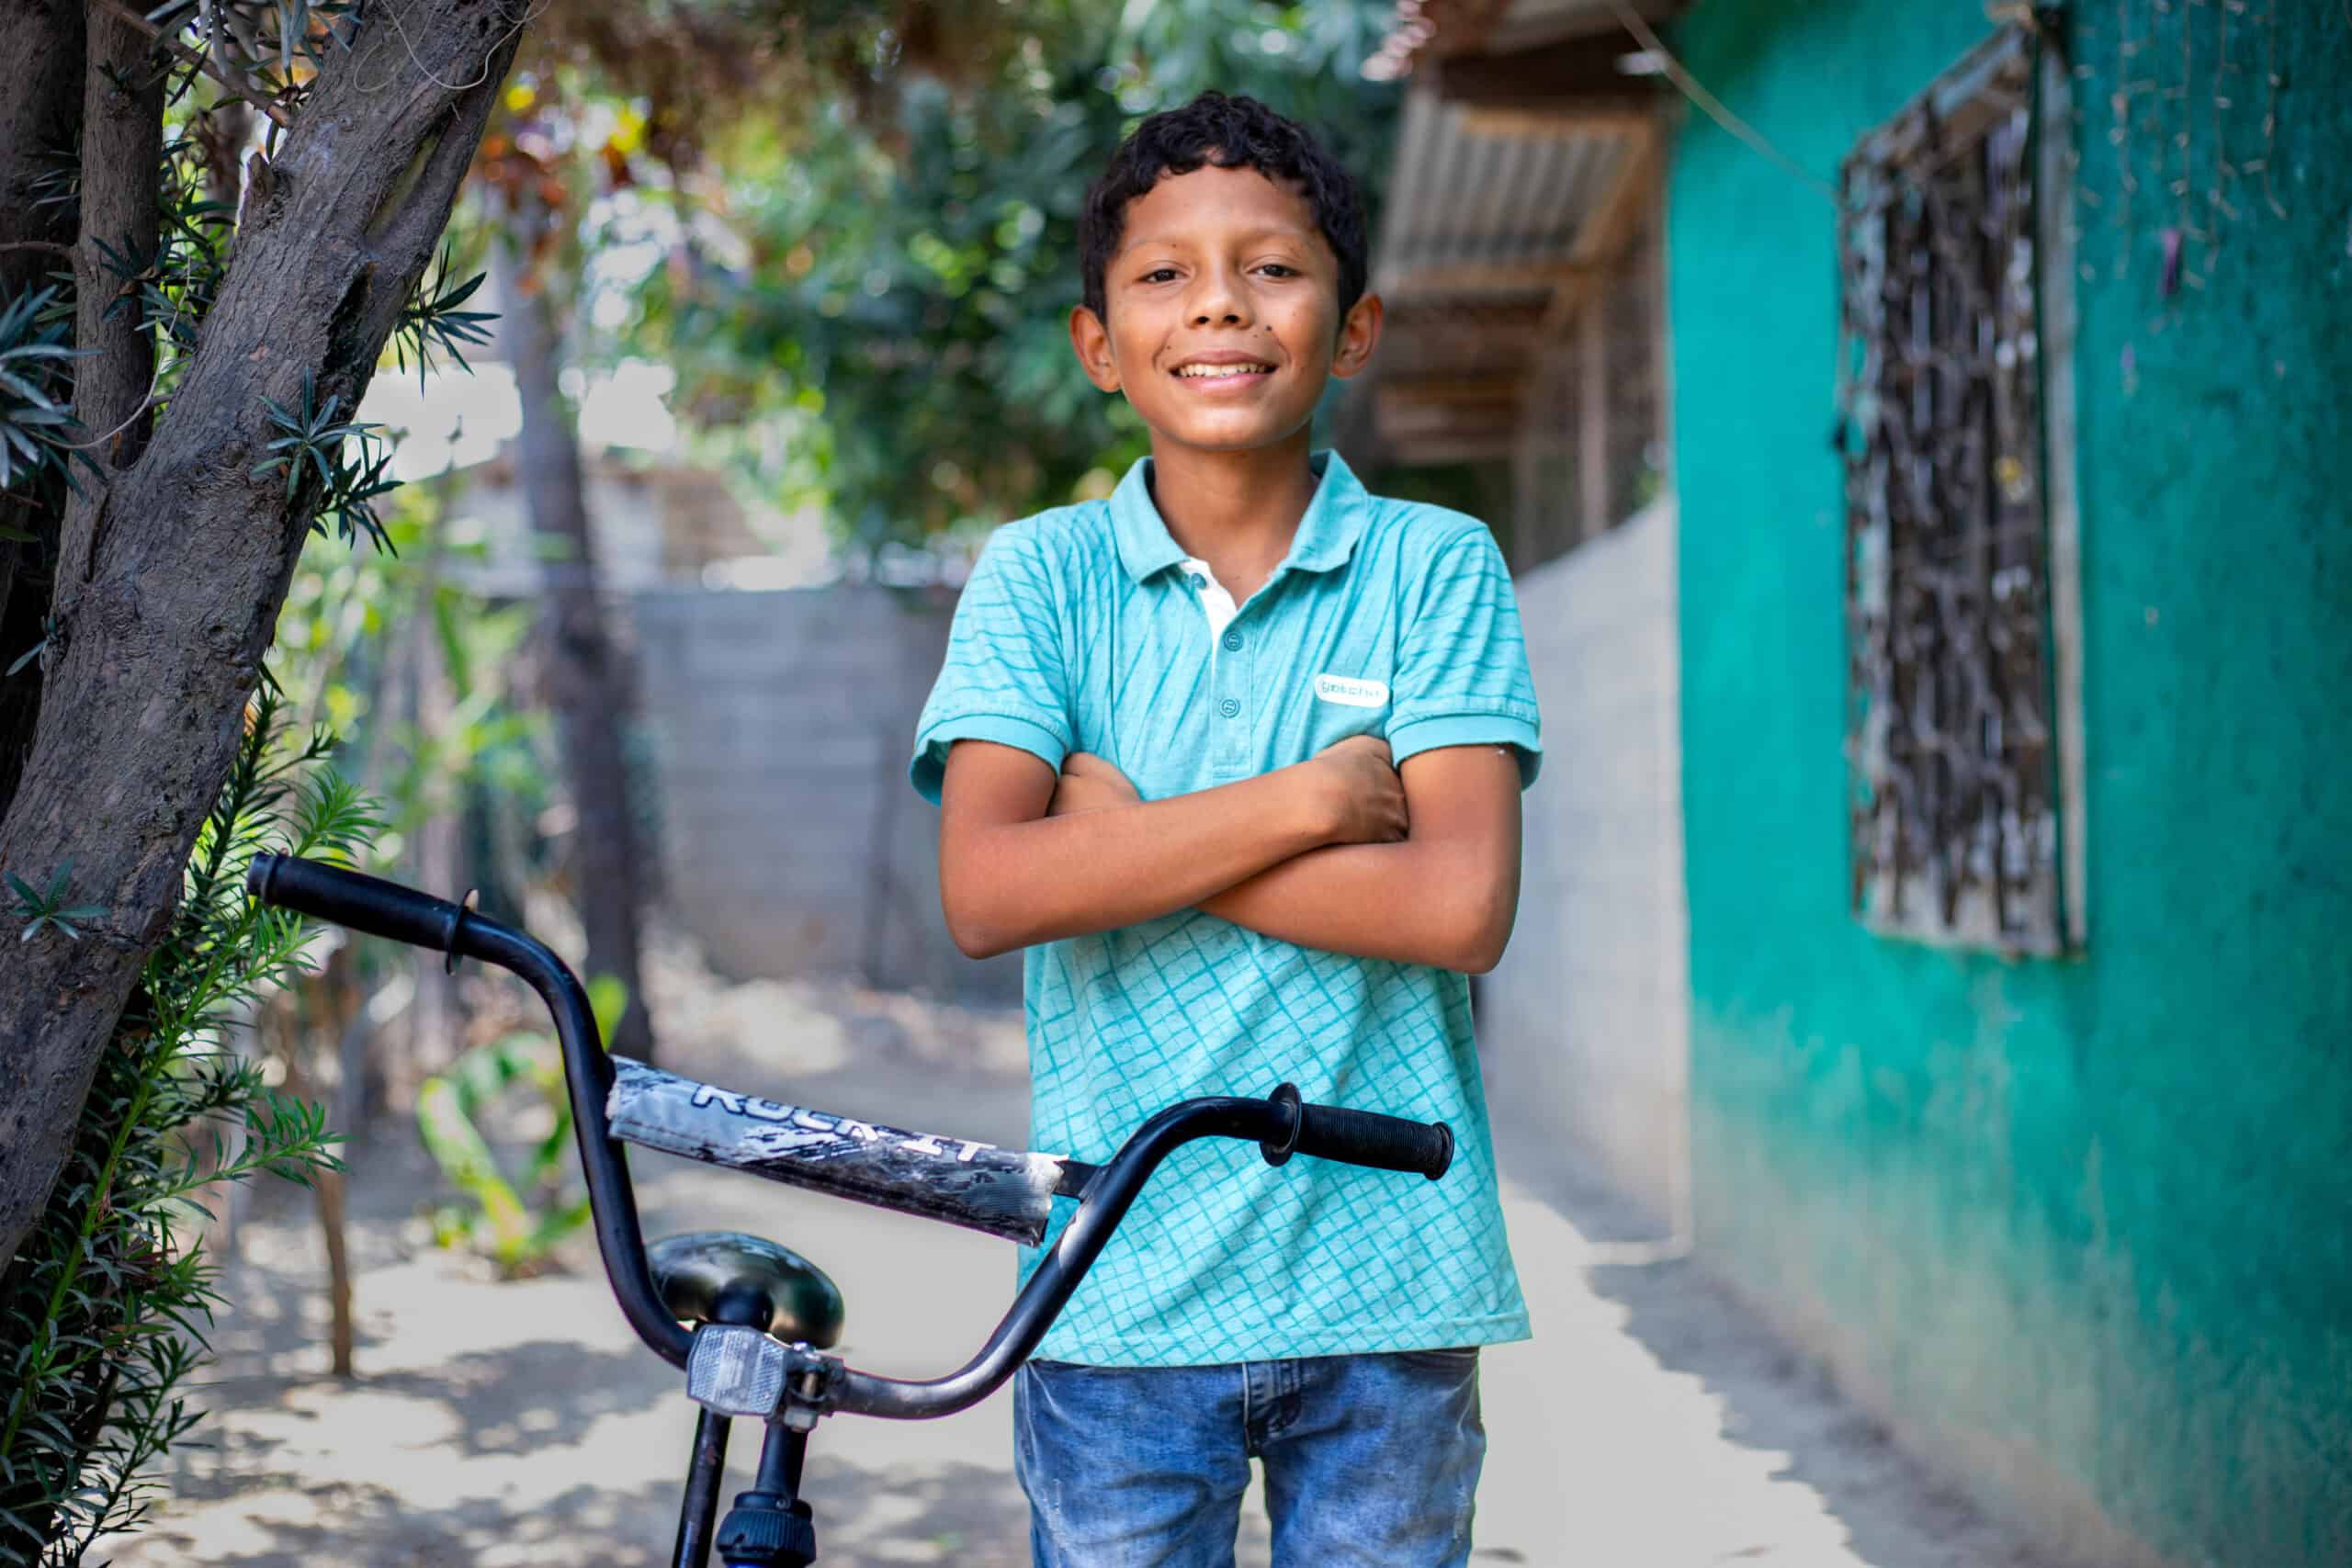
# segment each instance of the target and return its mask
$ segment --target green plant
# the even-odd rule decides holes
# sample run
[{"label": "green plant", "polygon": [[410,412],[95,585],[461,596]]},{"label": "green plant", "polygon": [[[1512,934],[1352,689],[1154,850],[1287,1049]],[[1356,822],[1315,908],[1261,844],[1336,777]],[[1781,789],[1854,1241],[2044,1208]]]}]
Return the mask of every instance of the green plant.
[{"label": "green plant", "polygon": [[343,860],[375,824],[357,791],[318,766],[333,742],[322,730],[289,743],[277,692],[266,682],[252,706],[234,769],[198,837],[170,932],[150,958],[84,1109],[66,1172],[0,1287],[0,1561],[71,1568],[104,1536],[135,1528],[151,1505],[153,1462],[199,1419],[183,1392],[188,1374],[203,1362],[217,1290],[196,1228],[205,1190],[269,1171],[305,1183],[313,1170],[335,1166],[322,1110],[281,1096],[266,1083],[261,1064],[234,1051],[229,1037],[256,995],[305,969],[306,926],[295,916],[251,903],[242,892],[244,866],[262,849]]},{"label": "green plant", "polygon": [[[361,0],[173,0],[110,8],[131,26],[85,30],[80,6],[21,6],[33,58],[71,63],[26,77],[39,134],[0,139],[0,179],[40,224],[0,259],[0,814],[11,819],[0,919],[16,907],[32,934],[0,943],[0,1032],[12,1045],[0,1082],[0,1562],[77,1563],[99,1539],[137,1524],[154,1462],[196,1420],[178,1390],[203,1356],[213,1295],[191,1223],[207,1196],[266,1169],[297,1176],[330,1164],[322,1116],[277,1095],[226,1037],[254,995],[299,969],[300,926],[243,902],[240,872],[257,844],[339,856],[375,826],[355,790],[323,775],[324,738],[284,742],[300,727],[266,675],[258,702],[220,651],[266,640],[307,529],[374,538],[390,470],[368,427],[351,421],[396,306],[411,303],[525,19],[480,0],[415,12],[396,57],[354,54]],[[288,205],[287,175],[311,136],[345,137],[398,177],[375,210],[289,224],[267,255],[243,242]],[[59,660],[74,619],[59,596],[116,559],[137,564],[145,624],[202,633],[132,639],[115,659]],[[335,321],[333,333],[286,335],[247,355],[211,311],[228,294],[231,262],[256,319]],[[365,80],[326,128],[302,124],[314,90],[339,78]],[[162,137],[94,135],[76,104],[103,100],[111,124],[142,121]],[[59,808],[84,785],[136,805],[119,812]],[[72,497],[94,503],[104,491],[103,524],[79,536],[66,527]],[[165,693],[178,728],[164,744],[138,724]],[[243,109],[221,114],[232,95],[267,120],[255,152]],[[37,717],[72,711],[72,739],[56,743]],[[327,282],[355,243],[368,252],[357,276]],[[288,484],[243,481],[256,458]],[[69,543],[90,546],[72,576],[61,554]]]},{"label": "green plant", "polygon": [[64,901],[71,883],[72,857],[68,856],[57,868],[46,888],[38,890],[13,873],[6,874],[6,882],[18,900],[17,913],[28,921],[19,932],[18,941],[29,941],[47,925],[71,940],[78,940],[80,933],[75,922],[96,919],[107,911],[96,906],[67,906]]},{"label": "green plant", "polygon": [[[724,208],[711,220],[739,239],[748,260],[649,267],[637,281],[615,345],[672,367],[679,379],[671,403],[704,450],[787,505],[822,503],[845,543],[859,551],[915,545],[1103,492],[1149,443],[1128,404],[1094,389],[1069,348],[1068,312],[1079,297],[1076,229],[1080,197],[1122,137],[1145,114],[1182,103],[1206,86],[1251,95],[1314,125],[1344,163],[1366,177],[1374,214],[1402,96],[1394,85],[1364,82],[1358,68],[1394,22],[1388,0],[1279,6],[1264,0],[1170,0],[1123,6],[1029,0],[1012,11],[1027,38],[978,80],[902,78],[888,116],[746,117],[712,149],[726,177]],[[630,209],[616,207],[611,221],[624,239]]]},{"label": "green plant", "polygon": [[428,276],[403,309],[394,331],[392,345],[399,368],[404,371],[413,354],[418,371],[421,394],[436,349],[450,355],[458,367],[471,371],[462,351],[465,344],[488,345],[492,340],[487,323],[498,319],[496,313],[459,309],[487,278],[481,273],[463,282],[451,282],[455,246],[446,243],[435,273]]},{"label": "green plant", "polygon": [[[390,451],[377,434],[382,426],[373,422],[336,421],[340,397],[332,393],[322,406],[317,403],[314,378],[306,371],[300,409],[295,412],[267,398],[264,400],[273,428],[284,433],[267,444],[272,456],[251,468],[250,476],[259,478],[282,468],[286,475],[286,493],[290,500],[308,473],[316,473],[318,503],[311,525],[314,532],[323,533],[326,520],[332,516],[346,542],[363,531],[381,548],[390,545],[373,505],[374,499],[396,488],[401,481],[385,479]],[[357,449],[357,459],[348,461],[343,453],[346,441]]]},{"label": "green plant", "polygon": [[[63,433],[73,426],[70,385],[62,367],[92,352],[72,346],[73,321],[49,316],[59,290],[44,288],[9,301],[0,310],[0,490],[15,488],[53,458],[62,469]],[[0,541],[27,543],[34,536],[18,529],[0,528]]]},{"label": "green plant", "polygon": [[[444,1204],[433,1216],[436,1243],[446,1247],[469,1247],[490,1258],[506,1276],[521,1275],[541,1263],[560,1242],[591,1218],[589,1200],[565,1192],[572,1124],[560,1055],[546,1034],[522,1030],[463,1053],[446,1074],[428,1079],[418,1093],[417,1116],[421,1138],[449,1182],[471,1201],[471,1208]],[[480,1126],[481,1117],[517,1089],[530,1089],[549,1113],[548,1130],[526,1155],[521,1179],[510,1181]],[[608,1034],[626,1010],[627,991],[614,976],[599,976],[588,987],[600,1037]]]}]

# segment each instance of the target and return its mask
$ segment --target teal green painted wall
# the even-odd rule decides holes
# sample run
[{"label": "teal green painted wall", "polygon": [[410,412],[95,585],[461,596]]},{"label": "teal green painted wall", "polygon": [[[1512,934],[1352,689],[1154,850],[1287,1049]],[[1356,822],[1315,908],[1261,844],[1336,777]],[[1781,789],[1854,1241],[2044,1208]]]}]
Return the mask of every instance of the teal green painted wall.
[{"label": "teal green painted wall", "polygon": [[[2065,962],[2002,962],[1878,938],[1847,914],[1839,478],[1830,453],[1834,321],[1833,213],[1824,198],[1692,113],[1668,187],[1692,990],[1691,1115],[1696,1243],[1713,1264],[1995,1506],[2087,1559],[2302,1567],[2352,1562],[2352,17],[2336,0],[2276,0],[2286,81],[2271,188],[2288,215],[2274,216],[2250,175],[2230,191],[2239,217],[2202,288],[2159,293],[2160,225],[2178,213],[2153,162],[2177,172],[2177,103],[2196,105],[2190,155],[2205,167],[2211,90],[2146,100],[2174,118],[2131,139],[2142,188],[2126,229],[2109,96],[2119,84],[2118,6],[2079,12],[2082,262],[2077,282],[2090,939],[2087,955]],[[1977,0],[1702,0],[1675,40],[1696,76],[1805,167],[1830,177],[1852,142],[1986,35]],[[2209,80],[2221,0],[2132,1],[2132,26],[2168,30],[2131,59],[2138,74],[2178,82],[2183,19],[2197,28],[2190,69]],[[2268,0],[2234,12],[2233,157],[2257,156]]]}]

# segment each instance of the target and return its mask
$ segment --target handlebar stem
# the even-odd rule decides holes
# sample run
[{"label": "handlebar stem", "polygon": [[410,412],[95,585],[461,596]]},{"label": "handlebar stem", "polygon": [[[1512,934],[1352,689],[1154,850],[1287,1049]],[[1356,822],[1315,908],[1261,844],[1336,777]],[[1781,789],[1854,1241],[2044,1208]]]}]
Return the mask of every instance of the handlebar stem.
[{"label": "handlebar stem", "polygon": [[[1273,1100],[1205,1096],[1169,1107],[1149,1119],[1088,1182],[1079,1208],[978,1356],[957,1371],[935,1380],[913,1381],[887,1378],[841,1366],[816,1393],[820,1414],[849,1413],[894,1419],[922,1419],[954,1414],[986,1397],[1032,1354],[1153,1171],[1173,1149],[1201,1137],[1221,1135],[1261,1142],[1287,1132],[1288,1113]],[[808,1396],[788,1392],[786,1404],[800,1403]]]}]

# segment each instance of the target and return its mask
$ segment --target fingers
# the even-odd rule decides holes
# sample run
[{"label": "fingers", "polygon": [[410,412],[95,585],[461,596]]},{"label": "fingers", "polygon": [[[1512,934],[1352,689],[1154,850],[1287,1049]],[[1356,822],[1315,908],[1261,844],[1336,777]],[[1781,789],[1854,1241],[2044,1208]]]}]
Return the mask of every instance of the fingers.
[{"label": "fingers", "polygon": [[1389,763],[1391,755],[1390,749],[1385,739],[1375,734],[1364,733],[1345,738],[1326,749],[1324,754],[1361,752],[1376,758],[1384,763]]},{"label": "fingers", "polygon": [[1106,775],[1066,773],[1059,776],[1046,813],[1051,818],[1137,804],[1140,798],[1134,787],[1113,769]]},{"label": "fingers", "polygon": [[1081,751],[1072,751],[1065,757],[1061,770],[1064,773],[1076,777],[1125,782],[1125,777],[1114,765],[1096,754]]}]

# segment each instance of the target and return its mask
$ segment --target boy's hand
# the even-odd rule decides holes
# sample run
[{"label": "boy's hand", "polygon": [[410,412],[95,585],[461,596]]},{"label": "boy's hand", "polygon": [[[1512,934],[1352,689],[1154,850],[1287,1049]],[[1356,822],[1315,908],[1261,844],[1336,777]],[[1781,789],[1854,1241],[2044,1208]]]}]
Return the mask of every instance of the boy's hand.
[{"label": "boy's hand", "polygon": [[1046,815],[1059,818],[1082,812],[1138,804],[1142,797],[1130,781],[1112,763],[1089,752],[1071,752],[1065,759]]},{"label": "boy's hand", "polygon": [[1329,791],[1334,816],[1332,831],[1327,841],[1335,844],[1391,843],[1406,839],[1408,824],[1405,790],[1385,739],[1367,734],[1351,737],[1321,751],[1305,766],[1315,772]]}]

